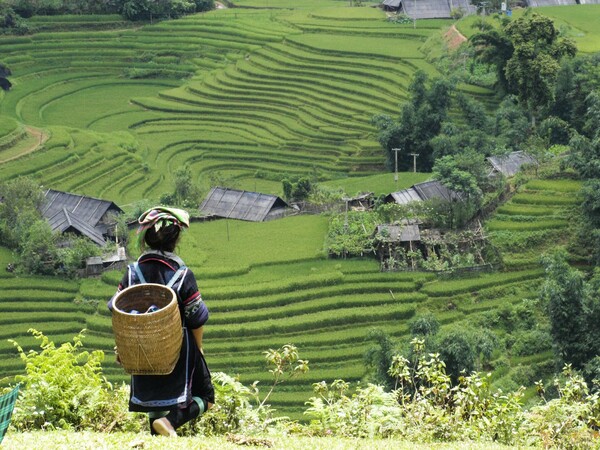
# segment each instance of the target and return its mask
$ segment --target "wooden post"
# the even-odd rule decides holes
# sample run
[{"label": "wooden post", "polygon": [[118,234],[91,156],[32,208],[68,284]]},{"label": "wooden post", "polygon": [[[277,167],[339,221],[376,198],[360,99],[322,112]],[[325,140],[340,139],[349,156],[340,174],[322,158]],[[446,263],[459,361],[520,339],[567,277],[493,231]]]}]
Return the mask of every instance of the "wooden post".
[{"label": "wooden post", "polygon": [[402,150],[399,148],[394,148],[391,150],[395,152],[395,173],[394,180],[397,185],[398,179],[398,152]]}]

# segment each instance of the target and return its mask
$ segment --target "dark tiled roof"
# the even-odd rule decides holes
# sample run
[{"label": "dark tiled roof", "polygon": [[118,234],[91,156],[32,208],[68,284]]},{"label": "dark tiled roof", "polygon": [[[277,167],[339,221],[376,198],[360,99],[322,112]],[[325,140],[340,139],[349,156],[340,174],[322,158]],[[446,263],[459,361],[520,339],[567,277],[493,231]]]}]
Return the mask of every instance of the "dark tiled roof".
[{"label": "dark tiled roof", "polygon": [[122,213],[122,210],[115,204],[109,201],[63,192],[52,190],[48,190],[45,194],[46,200],[41,210],[42,214],[48,221],[53,231],[59,231],[63,233],[69,231],[73,231],[89,238],[100,245],[104,245],[105,241],[103,234],[106,230],[106,224],[100,222],[105,218],[107,212]]},{"label": "dark tiled roof", "polygon": [[277,196],[247,191],[217,187],[213,187],[200,207],[200,212],[205,215],[213,215],[221,217],[237,219],[257,222],[264,221],[279,215],[284,209],[288,207],[287,203]]}]

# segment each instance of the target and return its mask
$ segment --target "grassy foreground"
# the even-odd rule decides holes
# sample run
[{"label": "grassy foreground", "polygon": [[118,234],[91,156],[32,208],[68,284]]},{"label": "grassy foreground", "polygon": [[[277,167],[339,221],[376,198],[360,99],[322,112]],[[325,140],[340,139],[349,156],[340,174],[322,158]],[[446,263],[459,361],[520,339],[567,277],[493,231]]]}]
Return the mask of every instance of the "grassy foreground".
[{"label": "grassy foreground", "polygon": [[423,450],[428,449],[467,450],[496,450],[513,448],[491,443],[481,443],[477,444],[466,442],[446,444],[418,444],[395,440],[327,438],[305,437],[281,437],[253,438],[234,435],[227,437],[180,437],[173,439],[158,437],[152,437],[146,434],[122,433],[95,433],[89,432],[42,431],[38,432],[19,433],[9,432],[2,443],[2,449],[91,449],[95,450],[104,449],[123,449],[127,448],[168,450],[184,448],[189,449],[217,449],[224,450],[246,448],[267,448],[291,450],[303,450],[316,449],[339,450],[365,448],[372,450],[405,449]]}]

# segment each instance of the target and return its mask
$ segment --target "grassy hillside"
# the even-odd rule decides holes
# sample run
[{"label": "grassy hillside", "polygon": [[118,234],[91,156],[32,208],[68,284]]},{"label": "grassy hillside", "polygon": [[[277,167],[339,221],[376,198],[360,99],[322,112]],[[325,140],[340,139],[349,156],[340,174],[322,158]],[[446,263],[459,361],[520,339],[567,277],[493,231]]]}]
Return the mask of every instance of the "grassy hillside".
[{"label": "grassy hillside", "polygon": [[[322,247],[328,218],[319,216],[299,216],[262,224],[233,221],[218,221],[194,224],[182,242],[180,250],[183,257],[196,273],[201,291],[212,315],[206,329],[206,354],[212,370],[235,374],[247,385],[259,379],[261,386],[268,386],[270,378],[262,356],[263,351],[290,343],[299,346],[301,357],[310,360],[311,372],[284,385],[272,397],[272,404],[282,413],[300,418],[304,402],[312,395],[311,383],[342,377],[348,381],[359,381],[365,374],[363,355],[372,342],[367,339],[372,328],[382,329],[396,340],[409,340],[409,320],[422,312],[432,312],[443,327],[472,326],[493,329],[501,338],[492,361],[495,382],[507,390],[533,381],[552,369],[552,353],[549,347],[538,347],[530,353],[506,343],[529,338],[530,330],[514,330],[511,340],[502,341],[506,331],[501,325],[503,315],[526,299],[535,299],[544,274],[539,265],[539,255],[560,242],[568,245],[570,209],[577,201],[578,184],[570,180],[533,180],[527,184],[485,224],[489,234],[505,257],[506,271],[450,280],[427,273],[380,273],[375,259],[333,260],[326,258]],[[114,343],[105,302],[113,294],[121,273],[111,272],[96,280],[84,280],[78,285],[74,283],[30,281],[2,279],[11,298],[20,293],[37,297],[37,316],[45,317],[38,327],[60,338],[84,325],[88,330],[87,346],[105,350],[108,355],[105,370],[111,380],[126,380],[126,376],[110,357]],[[21,336],[31,323],[33,305],[22,300],[2,303],[3,316],[7,318],[0,327],[5,338],[14,335],[13,321],[23,322]],[[18,372],[20,362],[12,357],[14,351],[7,342],[2,348],[2,372],[8,374]],[[55,309],[64,322],[54,328],[48,322]],[[99,304],[96,314],[89,314],[89,308]],[[19,337],[19,341],[31,344],[32,339]],[[76,305],[69,301],[74,297],[80,300]]]},{"label": "grassy hillside", "polygon": [[[278,193],[282,173],[314,174],[333,187],[344,186],[349,193],[371,190],[379,194],[406,187],[427,177],[421,174],[402,174],[398,187],[389,173],[381,175],[383,160],[369,117],[376,112],[396,113],[416,68],[436,73],[418,49],[421,42],[447,21],[420,21],[418,28],[388,23],[381,12],[368,8],[348,8],[346,2],[303,2],[300,9],[284,9],[284,0],[265,0],[272,9],[232,9],[131,29],[87,30],[88,17],[73,18],[38,34],[22,37],[0,37],[0,51],[13,72],[14,89],[1,97],[0,180],[27,174],[36,176],[45,186],[109,198],[122,205],[169,191],[174,168],[189,166],[205,186],[213,180]],[[484,226],[504,257],[505,271],[449,280],[430,273],[380,273],[375,259],[333,260],[325,258],[324,241],[328,217],[301,216],[263,224],[226,221],[194,223],[181,246],[181,255],[197,274],[201,291],[212,315],[206,330],[206,355],[212,370],[238,374],[244,383],[270,382],[261,352],[291,342],[299,347],[301,357],[310,360],[311,372],[283,386],[272,399],[279,412],[298,418],[314,382],[341,378],[355,382],[364,377],[363,352],[372,344],[367,337],[370,330],[378,327],[397,340],[409,339],[409,319],[431,311],[443,326],[492,328],[500,340],[490,364],[497,385],[510,390],[549,373],[552,355],[549,346],[537,345],[530,351],[514,344],[536,338],[529,329],[509,332],[503,324],[515,304],[526,310],[535,299],[543,276],[538,256],[558,243],[569,244],[572,209],[578,202],[576,181],[552,179],[528,181]],[[71,281],[19,277],[0,272],[0,375],[18,374],[23,368],[7,338],[15,338],[27,348],[35,344],[26,329],[33,326],[61,342],[83,327],[88,328],[87,346],[107,351],[106,372],[111,380],[127,379],[110,357],[114,343],[105,305],[122,275],[111,271],[98,279]],[[42,127],[50,136],[41,148],[24,143],[33,136],[24,126]],[[14,257],[0,248],[2,268]],[[258,7],[263,0],[243,0],[242,4]]]},{"label": "grassy hillside", "polygon": [[[306,174],[323,179],[372,174],[383,169],[382,154],[370,119],[375,113],[397,113],[415,69],[436,73],[418,48],[444,21],[422,21],[419,28],[389,23],[380,10],[366,7],[351,8],[344,2],[319,2],[319,6],[285,9],[226,9],[133,29],[117,28],[112,16],[103,21],[87,16],[36,20],[45,25],[32,36],[0,38],[0,50],[4,62],[13,70],[13,88],[0,101],[0,114],[13,124],[26,124],[46,129],[50,136],[42,149],[0,165],[0,180],[33,173],[45,186],[108,198],[122,204],[144,198],[155,198],[170,188],[173,171],[183,165],[190,166],[204,188],[214,179],[227,184],[279,192],[279,180],[286,174]],[[96,32],[93,26],[104,23],[104,27]],[[19,148],[10,154],[18,156]]]}]

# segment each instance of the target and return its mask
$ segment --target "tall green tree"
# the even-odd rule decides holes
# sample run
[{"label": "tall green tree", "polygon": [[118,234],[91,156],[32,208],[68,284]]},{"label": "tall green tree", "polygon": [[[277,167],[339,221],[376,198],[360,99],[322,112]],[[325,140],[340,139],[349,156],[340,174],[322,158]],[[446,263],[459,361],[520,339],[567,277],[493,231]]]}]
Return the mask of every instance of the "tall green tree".
[{"label": "tall green tree", "polygon": [[386,114],[373,117],[373,122],[379,130],[378,140],[386,152],[388,167],[394,169],[396,155],[393,149],[397,148],[401,149],[398,165],[399,169],[407,170],[411,165],[411,159],[406,157],[410,153],[419,153],[418,164],[420,170],[429,171],[433,165],[434,157],[431,139],[438,135],[442,129],[443,124],[447,119],[452,100],[454,85],[450,80],[438,78],[430,82],[426,73],[422,71],[417,71],[409,87],[410,99],[401,109],[399,119],[395,120]]},{"label": "tall green tree", "polygon": [[512,43],[503,31],[495,28],[491,28],[483,31],[472,36],[469,40],[470,45],[474,47],[476,57],[483,62],[494,66],[496,70],[496,86],[502,94],[508,93],[508,81],[505,73],[507,62],[512,56],[514,49]]},{"label": "tall green tree", "polygon": [[541,290],[541,297],[546,305],[551,324],[551,331],[556,355],[560,363],[569,363],[580,370],[594,355],[594,349],[589,347],[587,338],[588,332],[586,313],[586,287],[583,276],[579,271],[570,267],[566,258],[565,249],[557,251],[553,254],[544,256],[542,261],[546,272],[546,277]]},{"label": "tall green tree", "polygon": [[436,161],[433,170],[433,177],[449,189],[459,195],[449,202],[449,224],[450,228],[460,224],[469,219],[471,215],[480,205],[482,196],[482,192],[477,183],[476,177],[468,171],[460,167],[454,157],[450,156],[444,156]]},{"label": "tall green tree", "polygon": [[555,85],[560,68],[560,62],[562,58],[576,56],[576,45],[569,39],[561,38],[551,19],[535,13],[530,16],[524,16],[510,23],[504,28],[504,32],[512,44],[514,51],[506,63],[505,73],[510,91],[516,94],[520,102],[529,112],[532,124],[535,125],[537,118],[550,106],[554,99]]},{"label": "tall green tree", "polygon": [[44,200],[44,194],[38,183],[32,179],[27,177],[21,177],[1,184],[0,182],[0,243],[12,249],[17,249],[25,239],[27,232],[27,228],[35,221],[41,219],[41,215],[39,209]]}]

